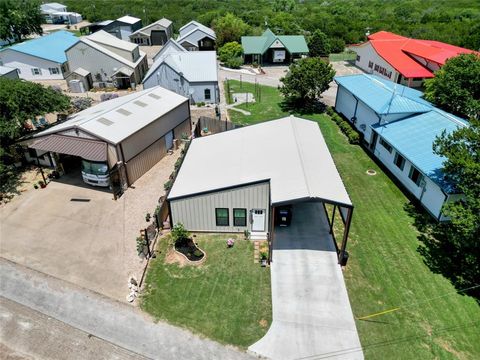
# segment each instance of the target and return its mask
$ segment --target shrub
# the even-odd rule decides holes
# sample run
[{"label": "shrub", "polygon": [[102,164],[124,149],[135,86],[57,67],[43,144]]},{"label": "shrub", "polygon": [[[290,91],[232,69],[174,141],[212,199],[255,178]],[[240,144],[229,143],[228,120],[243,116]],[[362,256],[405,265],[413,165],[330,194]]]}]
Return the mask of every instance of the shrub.
[{"label": "shrub", "polygon": [[201,251],[198,249],[196,249],[193,253],[194,256],[198,257],[202,257],[203,255],[202,251]]},{"label": "shrub", "polygon": [[178,170],[178,167],[179,169],[182,163],[182,158],[178,158],[174,165],[175,170]]},{"label": "shrub", "polygon": [[189,238],[189,232],[187,231],[182,223],[176,223],[173,227],[171,231],[171,235],[174,242],[175,243],[181,242],[184,240]]},{"label": "shrub", "polygon": [[147,245],[147,243],[144,237],[140,236],[136,238],[136,244],[137,254],[140,255],[144,252],[144,250]]},{"label": "shrub", "polygon": [[235,58],[231,58],[224,62],[224,65],[229,68],[236,69],[240,68],[243,63],[243,61],[242,57],[233,57]]},{"label": "shrub", "polygon": [[84,110],[88,108],[92,105],[92,99],[87,97],[73,97],[71,101],[71,105],[74,111],[76,112]]},{"label": "shrub", "polygon": [[233,42],[229,42],[227,43],[218,50],[218,53],[220,61],[224,63],[233,58],[237,58],[242,56],[243,50],[242,46],[238,43],[238,42],[234,41]]},{"label": "shrub", "polygon": [[345,49],[346,45],[344,40],[339,38],[331,38],[329,41],[331,54],[332,53],[341,53],[345,51]]},{"label": "shrub", "polygon": [[172,180],[168,180],[168,181],[164,183],[164,190],[166,191],[170,190],[171,186],[172,188],[173,182]]},{"label": "shrub", "polygon": [[356,131],[348,121],[347,121],[343,118],[337,113],[335,111],[332,107],[328,107],[326,112],[331,118],[338,126],[343,133],[344,133],[348,140],[351,144],[360,144],[361,142],[361,134]]},{"label": "shrub", "polygon": [[105,101],[111,100],[112,99],[120,97],[115,93],[103,93],[105,94],[101,94],[100,98],[102,102]]},{"label": "shrub", "polygon": [[194,104],[198,107],[202,107],[205,106],[205,102],[197,102]]}]

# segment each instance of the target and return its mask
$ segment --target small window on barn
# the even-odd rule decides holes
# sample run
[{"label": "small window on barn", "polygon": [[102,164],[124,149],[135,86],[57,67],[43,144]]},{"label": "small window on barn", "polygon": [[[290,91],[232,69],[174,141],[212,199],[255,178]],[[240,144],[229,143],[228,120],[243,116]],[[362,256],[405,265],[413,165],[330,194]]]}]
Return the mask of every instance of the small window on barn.
[{"label": "small window on barn", "polygon": [[423,178],[423,175],[420,173],[418,169],[417,169],[413,166],[410,167],[409,178],[418,186],[420,186],[420,184]]},{"label": "small window on barn", "polygon": [[382,138],[380,138],[379,142],[382,146],[383,147],[390,153],[392,152],[392,148],[390,144],[389,144]]},{"label": "small window on barn", "polygon": [[229,226],[229,209],[227,208],[216,208],[215,210],[216,222],[216,226]]},{"label": "small window on barn", "polygon": [[204,96],[205,100],[210,100],[211,98],[211,90],[207,88],[207,89],[204,90]]},{"label": "small window on barn", "polygon": [[49,68],[50,75],[60,74],[59,73],[59,69],[55,67],[56,68]]},{"label": "small window on barn", "polygon": [[373,68],[373,64],[374,65],[372,61],[369,61],[368,67],[371,68]]},{"label": "small window on barn", "polygon": [[234,207],[233,211],[234,219],[234,226],[241,226],[243,227],[247,225],[247,213],[246,209],[235,209]]},{"label": "small window on barn", "polygon": [[42,72],[40,68],[32,68],[31,70],[33,75],[42,75]]},{"label": "small window on barn", "polygon": [[404,157],[402,156],[397,152],[395,156],[394,162],[397,167],[402,170],[404,169],[405,161]]},{"label": "small window on barn", "polygon": [[357,62],[360,61],[361,57],[362,56],[358,55],[357,54],[356,59]]}]

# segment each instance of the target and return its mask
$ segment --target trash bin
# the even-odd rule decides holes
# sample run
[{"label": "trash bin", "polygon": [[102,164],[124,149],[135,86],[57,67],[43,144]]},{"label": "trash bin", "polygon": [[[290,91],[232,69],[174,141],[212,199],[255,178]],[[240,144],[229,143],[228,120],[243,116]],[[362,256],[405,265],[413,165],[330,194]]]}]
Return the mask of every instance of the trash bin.
[{"label": "trash bin", "polygon": [[346,266],[348,261],[349,255],[348,251],[344,251],[342,256],[340,260],[340,265],[342,266]]}]

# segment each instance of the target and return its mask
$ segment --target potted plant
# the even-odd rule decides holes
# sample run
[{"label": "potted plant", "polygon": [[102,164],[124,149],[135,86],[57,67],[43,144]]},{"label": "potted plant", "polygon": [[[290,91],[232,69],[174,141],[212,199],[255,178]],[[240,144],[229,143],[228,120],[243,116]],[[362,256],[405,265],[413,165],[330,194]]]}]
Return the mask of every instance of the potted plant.
[{"label": "potted plant", "polygon": [[261,265],[262,267],[266,267],[267,263],[268,254],[267,251],[264,250],[260,252],[261,261]]},{"label": "potted plant", "polygon": [[145,218],[146,222],[149,222],[151,218],[151,214],[147,212]]},{"label": "potted plant", "polygon": [[251,233],[250,232],[249,230],[244,230],[244,234],[245,240],[249,240],[250,238]]},{"label": "potted plant", "polygon": [[40,180],[38,183],[38,184],[42,189],[46,187],[46,185],[44,181]]},{"label": "potted plant", "polygon": [[32,186],[36,189],[38,189],[38,185],[36,184],[35,184]]}]

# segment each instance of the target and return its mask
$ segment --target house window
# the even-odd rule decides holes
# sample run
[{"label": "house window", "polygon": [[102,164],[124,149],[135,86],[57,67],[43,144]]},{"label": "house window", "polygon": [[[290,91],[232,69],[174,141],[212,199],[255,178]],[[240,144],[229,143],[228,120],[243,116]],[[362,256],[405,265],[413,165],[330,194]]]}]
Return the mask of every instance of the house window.
[{"label": "house window", "polygon": [[49,68],[50,75],[60,74],[59,73],[59,69],[55,67],[56,68]]},{"label": "house window", "polygon": [[40,68],[32,68],[31,70],[33,75],[42,75],[42,72]]},{"label": "house window", "polygon": [[204,92],[204,96],[205,100],[210,100],[211,98],[211,90],[209,89],[205,89]]},{"label": "house window", "polygon": [[216,221],[216,226],[229,226],[229,209],[227,208],[217,208],[215,209]]},{"label": "house window", "polygon": [[420,186],[420,184],[423,178],[423,175],[413,166],[410,167],[409,178],[418,186]]},{"label": "house window", "polygon": [[369,61],[368,67],[371,68],[373,68],[373,64],[374,65],[372,61]]},{"label": "house window", "polygon": [[405,159],[397,152],[395,156],[394,162],[397,167],[402,170],[404,169],[405,161]]},{"label": "house window", "polygon": [[243,227],[247,225],[247,213],[246,209],[235,209],[234,207],[233,211],[234,221],[234,226],[241,226]]},{"label": "house window", "polygon": [[356,59],[357,62],[360,61],[361,57],[362,56],[358,55],[357,54]]},{"label": "house window", "polygon": [[383,138],[380,138],[379,142],[382,146],[383,147],[390,153],[392,153],[392,149],[391,145],[386,142]]}]

